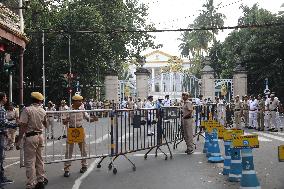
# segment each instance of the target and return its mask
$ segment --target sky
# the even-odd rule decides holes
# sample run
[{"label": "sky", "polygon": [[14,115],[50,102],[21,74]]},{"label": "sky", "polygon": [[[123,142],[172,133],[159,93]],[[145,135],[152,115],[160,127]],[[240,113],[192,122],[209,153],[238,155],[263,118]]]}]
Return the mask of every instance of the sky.
[{"label": "sky", "polygon": [[[204,4],[207,0],[140,0],[140,2],[147,4],[149,8],[148,11],[148,23],[154,23],[157,30],[158,29],[172,29],[187,28],[188,25],[192,23],[194,19],[199,13],[202,8],[202,4]],[[214,4],[216,8],[220,3],[220,6],[229,5],[225,7],[218,9],[218,12],[224,13],[226,17],[224,26],[233,26],[237,25],[237,19],[242,15],[242,11],[239,8],[241,4],[251,6],[257,2],[261,8],[264,8],[274,13],[277,13],[284,2],[284,0],[214,0]],[[163,44],[163,48],[159,49],[165,52],[170,54],[180,56],[179,46],[180,42],[178,39],[182,33],[178,32],[164,32],[154,34],[156,37],[155,42],[158,44]],[[220,33],[217,37],[218,40],[223,41],[226,37],[232,30],[227,30]],[[144,52],[147,53],[153,51],[152,49],[149,49]]]}]

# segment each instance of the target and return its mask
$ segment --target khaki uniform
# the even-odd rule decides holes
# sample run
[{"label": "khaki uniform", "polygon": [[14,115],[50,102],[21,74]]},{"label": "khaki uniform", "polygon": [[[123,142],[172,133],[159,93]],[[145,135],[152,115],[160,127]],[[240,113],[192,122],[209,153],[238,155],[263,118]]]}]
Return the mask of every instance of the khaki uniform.
[{"label": "khaki uniform", "polygon": [[[55,114],[53,113],[51,114],[47,114],[47,118],[46,119],[47,123],[46,132],[46,137],[49,139],[50,136],[52,140],[54,137],[54,116]],[[55,111],[57,110],[53,107],[49,107],[48,106],[47,111]]]},{"label": "khaki uniform", "polygon": [[260,99],[262,100],[258,100],[258,112],[257,119],[258,125],[258,129],[264,130],[264,118],[265,104],[264,100]]},{"label": "khaki uniform", "polygon": [[[70,120],[69,124],[69,128],[78,128],[82,127],[84,118],[85,119],[89,121],[90,117],[86,112],[80,112],[78,113],[71,113],[66,117]],[[70,143],[66,142],[66,149],[65,158],[67,159],[71,159],[73,154],[74,144],[75,143]],[[83,142],[79,143],[78,144],[81,153],[81,157],[87,157],[86,144],[84,140]],[[68,161],[64,163],[64,171],[68,171],[70,170],[71,162],[72,161]],[[87,167],[87,161],[86,159],[82,159],[81,162],[82,167]],[[83,110],[84,110],[83,106],[78,109]]]},{"label": "khaki uniform", "polygon": [[[21,114],[20,118],[20,122],[27,124],[26,136],[24,140],[24,160],[26,169],[27,183],[27,188],[32,188],[39,182],[44,182],[45,175],[43,158],[42,157],[42,152],[44,145],[44,138],[42,134],[44,127],[43,123],[46,117],[46,113],[44,109],[40,105],[36,104],[32,104],[32,105],[24,109]],[[34,135],[28,136],[28,135],[34,132]]]},{"label": "khaki uniform", "polygon": [[[183,124],[184,137],[187,147],[188,150],[193,150],[193,120],[192,118],[188,118],[188,119],[183,118],[182,120],[183,122],[182,126]],[[185,101],[182,108],[183,112],[183,115],[186,115],[190,112],[188,111],[193,111],[193,107],[192,102],[191,103],[188,99],[187,101]]]},{"label": "khaki uniform", "polygon": [[[7,143],[7,147],[9,148],[13,148],[15,144],[16,130],[17,129],[8,128],[7,136],[8,134]],[[6,118],[13,123],[17,123],[16,122],[19,117],[19,112],[15,109],[11,110],[13,111],[9,111],[9,110],[5,113],[7,113]]]},{"label": "khaki uniform", "polygon": [[241,113],[243,109],[243,106],[241,101],[234,101],[234,115],[236,127],[237,129],[241,129]]},{"label": "khaki uniform", "polygon": [[248,127],[249,121],[249,110],[248,101],[243,101],[243,113],[245,125],[245,127]]}]

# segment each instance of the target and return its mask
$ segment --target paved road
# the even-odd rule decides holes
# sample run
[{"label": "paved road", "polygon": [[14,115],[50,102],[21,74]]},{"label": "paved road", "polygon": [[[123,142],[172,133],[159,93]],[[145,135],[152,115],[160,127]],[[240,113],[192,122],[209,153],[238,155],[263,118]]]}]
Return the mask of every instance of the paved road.
[{"label": "paved road", "polygon": [[[131,165],[122,157],[118,158],[115,163],[119,172],[115,176],[107,167],[110,159],[106,159],[99,170],[96,166],[97,159],[89,160],[89,168],[87,172],[83,174],[79,174],[80,165],[79,161],[73,162],[71,169],[71,178],[63,178],[63,163],[59,163],[46,165],[46,169],[49,180],[48,189],[59,189],[63,188],[78,189],[110,189],[114,188],[133,189],[156,189],[160,188],[167,189],[180,188],[203,189],[235,189],[240,187],[239,183],[231,183],[227,181],[227,177],[221,174],[223,164],[212,164],[207,162],[205,155],[201,153],[204,142],[202,138],[197,144],[197,148],[194,154],[189,156],[183,153],[185,149],[185,144],[181,143],[176,150],[173,150],[174,154],[174,159],[164,160],[164,156],[160,154],[156,159],[153,155],[153,151],[145,161],[144,159],[144,151],[139,152],[127,155],[136,165],[136,171],[134,172]],[[263,189],[284,189],[284,181],[283,177],[284,163],[279,163],[277,157],[277,146],[284,143],[284,132],[275,133],[267,132],[259,132],[252,130],[244,131],[249,134],[259,134],[260,148],[253,150],[255,168],[260,182]],[[7,151],[6,168],[6,172],[9,177],[14,178],[15,183],[6,187],[8,189],[22,189],[25,185],[25,168],[19,168],[19,151]],[[88,137],[93,146],[92,148],[96,147],[97,152],[93,149],[91,153],[94,154],[106,153],[104,149],[109,139],[107,132],[106,121],[97,124],[97,134],[95,136],[90,131]],[[65,149],[64,140],[56,141],[54,150],[57,157],[63,154]],[[48,141],[47,149],[49,154],[53,151],[52,141]],[[224,149],[222,140],[219,143],[221,148],[222,154]],[[56,134],[60,133],[60,127],[57,127]],[[132,136],[126,134],[121,137],[127,138]],[[162,148],[166,151],[168,149]]]}]

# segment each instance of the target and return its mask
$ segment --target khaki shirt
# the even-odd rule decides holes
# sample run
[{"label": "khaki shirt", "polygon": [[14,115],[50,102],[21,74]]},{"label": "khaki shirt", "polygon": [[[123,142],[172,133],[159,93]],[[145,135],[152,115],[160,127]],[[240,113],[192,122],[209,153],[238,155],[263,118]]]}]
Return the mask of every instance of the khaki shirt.
[{"label": "khaki shirt", "polygon": [[242,110],[243,108],[242,102],[240,101],[236,102],[238,101],[234,101],[234,110]]},{"label": "khaki shirt", "polygon": [[6,119],[8,119],[8,121],[12,121],[14,123],[17,121],[15,120],[19,118],[19,113],[20,112],[16,111],[16,109],[11,110],[13,111],[8,111],[10,110],[6,111]]},{"label": "khaki shirt", "polygon": [[[89,120],[90,118],[90,117],[87,112],[79,112],[75,113],[70,113],[67,115],[67,119],[68,117],[70,121],[69,123],[69,127],[73,128],[76,127],[82,127],[83,123],[83,121],[84,119]],[[80,110],[85,110],[84,107],[81,106],[79,109]]]},{"label": "khaki shirt", "polygon": [[134,102],[132,101],[128,101],[127,105],[128,107],[128,109],[134,109]]},{"label": "khaki shirt", "polygon": [[262,100],[258,100],[258,109],[262,111],[264,111],[265,107],[265,102]]},{"label": "khaki shirt", "polygon": [[243,101],[243,110],[248,111],[249,110],[248,101]]},{"label": "khaki shirt", "polygon": [[182,107],[183,113],[184,116],[189,114],[190,111],[193,111],[193,105],[191,101],[187,100],[188,101],[185,101]]},{"label": "khaki shirt", "polygon": [[38,132],[42,132],[44,128],[44,127],[43,123],[46,117],[46,113],[44,109],[40,105],[36,104],[32,104],[31,106],[25,108],[21,113],[20,118],[20,122],[23,123],[27,124],[27,131],[25,132],[31,132],[33,131]]}]

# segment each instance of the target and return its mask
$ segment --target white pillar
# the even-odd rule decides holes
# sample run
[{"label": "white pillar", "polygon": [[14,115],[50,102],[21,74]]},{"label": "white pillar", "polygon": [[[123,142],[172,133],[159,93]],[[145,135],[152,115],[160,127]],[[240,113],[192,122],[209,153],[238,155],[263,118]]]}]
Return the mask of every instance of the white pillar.
[{"label": "white pillar", "polygon": [[160,84],[160,93],[162,94],[164,92],[163,87],[163,73],[161,73]]},{"label": "white pillar", "polygon": [[119,101],[118,96],[118,75],[117,77],[116,73],[108,73],[105,77],[104,86],[105,84],[105,99],[110,101],[115,100],[113,101],[117,103]]},{"label": "white pillar", "polygon": [[136,72],[135,71],[136,79],[136,85],[137,97],[142,99],[142,100],[148,97],[149,93],[149,82],[148,84],[149,76],[150,74],[148,70],[144,68],[138,68]]},{"label": "white pillar", "polygon": [[205,59],[205,65],[201,72],[201,81],[202,79],[201,94],[202,94],[204,98],[209,98],[214,99],[215,95],[215,84],[214,71],[212,67],[210,65],[210,59],[211,58],[207,57]]},{"label": "white pillar", "polygon": [[151,87],[151,91],[154,92],[155,92],[155,68],[152,68],[151,71],[152,71],[151,76],[151,82],[152,80]]},{"label": "white pillar", "polygon": [[234,70],[233,79],[233,91],[235,97],[237,95],[242,96],[247,95],[247,72],[244,67],[241,66],[240,62],[237,62],[237,66]]}]

